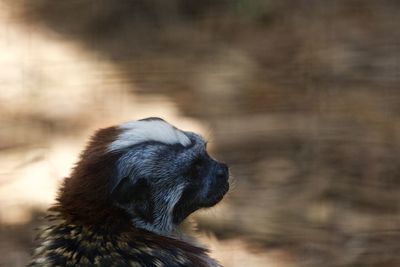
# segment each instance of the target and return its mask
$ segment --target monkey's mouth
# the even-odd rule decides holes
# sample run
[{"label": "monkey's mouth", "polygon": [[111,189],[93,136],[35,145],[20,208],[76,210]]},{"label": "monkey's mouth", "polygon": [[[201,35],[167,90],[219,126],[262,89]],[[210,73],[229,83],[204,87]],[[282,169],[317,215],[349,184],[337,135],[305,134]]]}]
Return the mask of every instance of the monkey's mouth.
[{"label": "monkey's mouth", "polygon": [[226,183],[219,188],[218,188],[217,192],[214,191],[209,194],[206,202],[202,205],[204,208],[211,207],[215,205],[221,201],[225,195],[229,190],[229,184],[227,181]]},{"label": "monkey's mouth", "polygon": [[209,193],[205,199],[201,200],[197,200],[193,201],[192,195],[190,191],[187,192],[183,195],[174,208],[174,223],[179,223],[183,221],[188,215],[197,210],[201,208],[207,208],[211,207],[215,205],[223,199],[224,195],[228,192],[229,188],[229,184],[226,180],[223,185],[215,188]]}]

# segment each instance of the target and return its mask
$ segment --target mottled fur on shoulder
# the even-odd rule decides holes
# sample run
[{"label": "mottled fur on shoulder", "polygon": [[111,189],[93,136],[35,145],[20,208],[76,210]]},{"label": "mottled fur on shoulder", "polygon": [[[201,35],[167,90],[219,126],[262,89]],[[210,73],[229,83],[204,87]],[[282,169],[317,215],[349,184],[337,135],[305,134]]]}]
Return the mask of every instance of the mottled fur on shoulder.
[{"label": "mottled fur on shoulder", "polygon": [[143,230],[132,227],[128,230],[110,233],[110,230],[100,227],[89,227],[68,222],[68,220],[63,219],[61,214],[49,216],[52,225],[42,229],[37,241],[39,243],[34,251],[33,258],[29,266],[135,266],[174,266],[178,267],[189,266],[220,266],[207,255],[207,250],[177,239],[159,235]]}]

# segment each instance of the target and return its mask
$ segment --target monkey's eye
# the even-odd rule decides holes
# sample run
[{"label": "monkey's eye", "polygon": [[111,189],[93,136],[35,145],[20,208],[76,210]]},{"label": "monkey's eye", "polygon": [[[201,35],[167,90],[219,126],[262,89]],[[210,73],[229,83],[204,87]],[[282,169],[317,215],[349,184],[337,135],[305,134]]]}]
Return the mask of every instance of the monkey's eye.
[{"label": "monkey's eye", "polygon": [[186,175],[189,177],[190,177],[195,180],[198,180],[202,175],[200,174],[204,171],[204,167],[206,163],[204,158],[202,157],[197,157],[199,158],[195,158],[191,163],[190,166],[187,171]]},{"label": "monkey's eye", "polygon": [[190,176],[194,178],[199,177],[201,177],[201,173],[203,172],[205,164],[205,159],[203,157],[199,157],[194,160],[193,160],[190,170],[191,168],[190,174],[191,174]]},{"label": "monkey's eye", "polygon": [[203,167],[204,161],[204,159],[203,159],[199,157],[200,158],[197,158],[194,160],[192,165],[193,167],[196,171],[200,171]]}]

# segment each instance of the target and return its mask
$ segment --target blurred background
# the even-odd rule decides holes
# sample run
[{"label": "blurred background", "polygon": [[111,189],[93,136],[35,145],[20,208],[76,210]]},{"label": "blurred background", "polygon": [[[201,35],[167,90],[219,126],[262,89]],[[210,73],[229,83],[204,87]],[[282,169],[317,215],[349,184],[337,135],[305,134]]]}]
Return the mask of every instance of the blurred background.
[{"label": "blurred background", "polygon": [[23,266],[29,261],[30,249],[35,235],[34,228],[43,223],[41,217],[54,199],[58,185],[69,172],[89,136],[95,129],[149,116],[162,117],[181,128],[202,133],[208,140],[214,156],[227,162],[231,167],[233,186],[225,200],[214,209],[201,212],[195,216],[203,242],[211,245],[214,257],[226,266],[328,267],[333,266],[400,266],[400,34],[400,1],[338,0],[329,1],[305,0],[169,0],[75,0],[63,1],[41,0],[0,0],[0,256],[0,266]]}]

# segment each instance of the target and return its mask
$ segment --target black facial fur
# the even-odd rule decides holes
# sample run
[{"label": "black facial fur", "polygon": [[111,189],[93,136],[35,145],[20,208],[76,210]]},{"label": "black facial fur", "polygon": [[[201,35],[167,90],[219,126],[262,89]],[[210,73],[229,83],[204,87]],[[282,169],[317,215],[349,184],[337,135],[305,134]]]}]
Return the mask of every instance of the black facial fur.
[{"label": "black facial fur", "polygon": [[[189,184],[184,190],[180,199],[174,208],[173,217],[173,222],[177,224],[181,223],[185,218],[199,208],[210,207],[218,203],[229,189],[228,178],[229,175],[227,166],[212,159],[207,154],[196,158],[192,163],[186,175],[189,177]],[[203,187],[209,182],[209,187],[206,196],[204,196]],[[208,179],[208,181],[204,180]]]},{"label": "black facial fur", "polygon": [[141,178],[134,183],[128,177],[124,177],[121,181],[116,188],[112,191],[112,196],[115,202],[120,206],[124,207],[142,218],[148,222],[153,222],[154,218],[153,216],[154,206],[152,199],[151,189],[150,186],[145,179]]},{"label": "black facial fur", "polygon": [[[187,146],[179,143],[171,144],[150,140],[124,147],[123,150],[118,150],[121,154],[115,165],[115,173],[110,181],[110,186],[113,198],[117,206],[125,210],[131,217],[135,224],[146,229],[161,231],[169,231],[173,225],[179,224],[190,214],[198,209],[212,206],[220,201],[229,188],[228,181],[228,170],[225,164],[217,162],[207,154],[205,141],[198,135],[191,132],[183,132],[191,141]],[[159,120],[154,117],[146,120]]]}]

